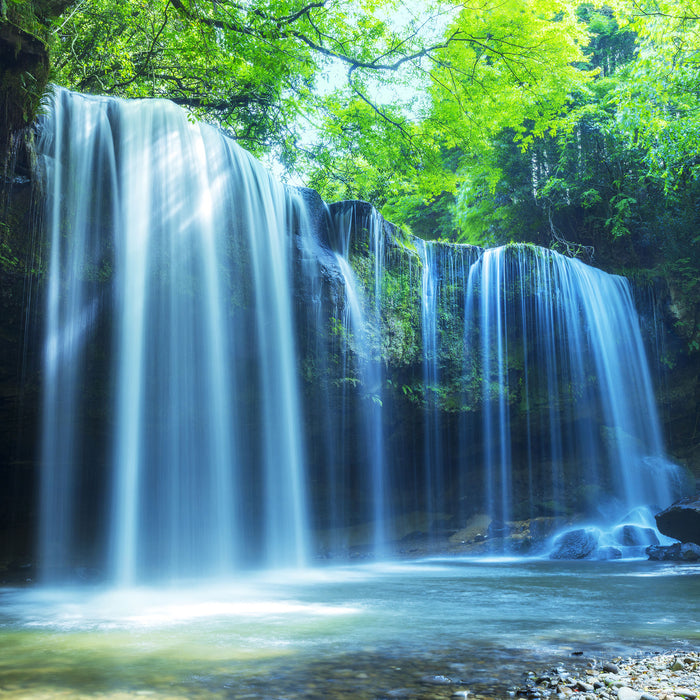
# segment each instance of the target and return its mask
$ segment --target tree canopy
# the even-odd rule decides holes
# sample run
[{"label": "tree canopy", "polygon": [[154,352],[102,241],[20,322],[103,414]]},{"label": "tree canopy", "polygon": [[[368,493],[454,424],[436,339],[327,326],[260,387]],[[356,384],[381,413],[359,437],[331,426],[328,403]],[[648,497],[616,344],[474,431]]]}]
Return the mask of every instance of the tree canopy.
[{"label": "tree canopy", "polygon": [[322,184],[334,182],[358,195],[366,195],[362,158],[376,157],[378,147],[387,151],[384,160],[417,171],[425,168],[425,159],[446,147],[488,139],[504,126],[522,127],[523,119],[533,119],[540,132],[562,107],[571,84],[584,79],[585,72],[574,67],[587,40],[585,28],[575,19],[567,3],[556,0],[478,0],[466,4],[431,0],[415,5],[396,0],[236,2],[229,0],[85,0],[72,6],[57,22],[53,41],[54,80],[76,90],[134,97],[167,97],[222,126],[254,153],[275,152],[285,165]]},{"label": "tree canopy", "polygon": [[289,177],[318,189],[326,199],[361,198],[372,202],[389,218],[421,235],[486,244],[523,240],[558,246],[570,254],[604,255],[610,268],[669,266],[692,294],[700,261],[697,208],[700,130],[700,0],[614,0],[576,4],[554,0],[230,0],[3,0],[3,17],[27,23],[34,16],[51,48],[53,81],[75,90],[128,97],[166,97],[219,126],[255,154],[276,162]]}]

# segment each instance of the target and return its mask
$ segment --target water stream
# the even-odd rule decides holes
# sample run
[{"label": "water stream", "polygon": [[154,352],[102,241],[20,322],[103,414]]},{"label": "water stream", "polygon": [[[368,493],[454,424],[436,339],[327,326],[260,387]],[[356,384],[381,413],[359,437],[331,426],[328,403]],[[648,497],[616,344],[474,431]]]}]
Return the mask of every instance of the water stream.
[{"label": "water stream", "polygon": [[[696,648],[700,640],[700,602],[695,594],[700,578],[695,567],[644,562],[553,562],[537,560],[440,560],[268,572],[193,586],[188,583],[164,588],[4,590],[0,592],[0,683],[5,698],[81,697],[234,698],[376,698],[397,687],[448,699],[457,687],[490,697],[505,697],[508,687],[521,682],[524,671],[577,662],[572,652],[582,652],[581,664],[595,658],[671,648]],[[427,675],[445,675],[455,682],[446,688],[427,686],[420,680]]]}]

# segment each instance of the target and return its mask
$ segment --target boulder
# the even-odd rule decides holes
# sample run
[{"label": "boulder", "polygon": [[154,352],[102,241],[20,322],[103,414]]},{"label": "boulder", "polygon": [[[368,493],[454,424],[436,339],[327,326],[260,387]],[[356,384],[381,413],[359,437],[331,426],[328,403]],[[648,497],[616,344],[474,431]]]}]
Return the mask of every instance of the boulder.
[{"label": "boulder", "polygon": [[680,542],[669,546],[657,545],[652,545],[646,548],[645,552],[650,560],[657,561],[669,561],[678,560],[680,555]]},{"label": "boulder", "polygon": [[596,554],[598,559],[603,560],[610,560],[619,559],[623,556],[621,550],[615,547],[611,546],[607,546],[599,548]]},{"label": "boulder", "polygon": [[687,561],[691,562],[700,561],[700,545],[693,543],[676,543],[669,546],[653,545],[647,547],[645,551],[650,560],[661,561]]},{"label": "boulder", "polygon": [[680,551],[680,559],[683,561],[700,561],[700,545],[690,542],[681,544]]},{"label": "boulder", "polygon": [[616,541],[623,546],[645,546],[659,544],[659,541],[655,531],[651,528],[635,525],[628,524],[616,528],[615,533]]},{"label": "boulder", "polygon": [[688,542],[700,544],[700,497],[686,498],[675,503],[659,513],[655,517],[658,529],[663,534],[683,542]]},{"label": "boulder", "polygon": [[584,559],[592,556],[596,550],[598,543],[599,536],[595,531],[583,529],[576,529],[564,533],[555,540],[553,549],[549,556],[550,559]]}]

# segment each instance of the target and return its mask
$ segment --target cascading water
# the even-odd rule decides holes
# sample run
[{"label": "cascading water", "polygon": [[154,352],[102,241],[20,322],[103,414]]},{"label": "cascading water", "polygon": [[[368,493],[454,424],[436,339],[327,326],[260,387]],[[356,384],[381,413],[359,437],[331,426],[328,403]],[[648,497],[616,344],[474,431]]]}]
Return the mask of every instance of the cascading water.
[{"label": "cascading water", "polygon": [[[383,221],[373,208],[368,215],[359,214],[353,206],[335,213],[332,224],[337,249],[336,258],[343,280],[345,292],[344,326],[354,337],[355,353],[359,358],[359,380],[361,384],[362,442],[355,451],[359,454],[366,451],[362,458],[366,471],[363,481],[370,489],[370,513],[373,549],[380,556],[385,550],[388,536],[386,527],[391,515],[387,500],[387,492],[383,419],[383,389],[384,381],[380,355],[381,351],[381,300],[384,271],[384,244]],[[349,263],[351,240],[355,231],[366,231],[372,265],[371,286],[370,290],[372,302],[368,302]],[[344,356],[348,353],[345,345]]]},{"label": "cascading water", "polygon": [[[639,327],[627,281],[552,252],[523,245],[487,250],[471,268],[468,282],[466,344],[480,355],[483,411],[485,503],[491,516],[499,522],[545,514],[548,504],[563,503],[565,489],[577,490],[581,504],[610,509],[618,517],[643,504],[669,503],[672,498],[675,467],[665,460],[650,377]],[[549,479],[532,471],[544,468],[550,473]]]},{"label": "cascading water", "polygon": [[434,243],[421,241],[418,245],[418,251],[423,264],[421,291],[421,321],[423,352],[423,379],[425,395],[425,463],[432,468],[426,469],[426,503],[430,511],[439,513],[439,501],[437,496],[442,490],[439,467],[441,463],[440,415],[435,395],[438,389],[439,371],[437,319],[438,290]]},{"label": "cascading water", "polygon": [[610,522],[636,506],[672,501],[674,468],[666,461],[637,319],[627,282],[547,250],[517,245],[486,251],[392,235],[380,216],[365,203],[319,204],[313,229],[308,222],[309,200],[275,182],[250,156],[213,128],[190,123],[185,113],[170,103],[86,97],[56,89],[43,124],[39,152],[48,190],[49,254],[45,328],[40,555],[47,579],[89,565],[123,586],[151,579],[225,575],[241,568],[304,565],[318,552],[385,555],[427,536],[433,545],[477,515],[492,523],[487,536],[497,540],[516,521],[597,514]]},{"label": "cascading water", "polygon": [[[459,443],[463,441],[465,430],[461,429],[446,434],[447,425],[443,418],[446,406],[441,405],[440,387],[449,380],[440,374],[451,367],[444,357],[449,354],[455,345],[460,350],[464,350],[463,337],[455,337],[442,319],[461,320],[466,286],[469,270],[478,257],[480,249],[471,246],[449,245],[417,239],[415,243],[422,267],[421,282],[421,312],[422,376],[424,403],[424,443],[423,450],[425,469],[424,499],[426,511],[437,514],[449,511],[446,494],[449,490],[466,491],[471,487],[465,477],[469,471],[469,464],[463,464],[456,480],[451,480],[449,472],[445,467],[451,449],[461,450]],[[470,355],[458,352],[465,362],[471,361]],[[464,373],[465,368],[461,366],[459,370]]]},{"label": "cascading water", "polygon": [[[39,148],[49,182],[50,265],[46,332],[41,554],[47,572],[79,562],[88,539],[106,555],[94,557],[113,579],[127,585],[144,578],[224,573],[249,560],[270,564],[298,564],[306,560],[307,540],[303,435],[300,428],[290,272],[292,218],[299,215],[299,204],[248,155],[212,128],[191,124],[183,111],[168,102],[133,102],[78,96],[56,89]],[[109,376],[105,394],[86,401],[95,373]],[[85,530],[98,525],[101,537]]]}]

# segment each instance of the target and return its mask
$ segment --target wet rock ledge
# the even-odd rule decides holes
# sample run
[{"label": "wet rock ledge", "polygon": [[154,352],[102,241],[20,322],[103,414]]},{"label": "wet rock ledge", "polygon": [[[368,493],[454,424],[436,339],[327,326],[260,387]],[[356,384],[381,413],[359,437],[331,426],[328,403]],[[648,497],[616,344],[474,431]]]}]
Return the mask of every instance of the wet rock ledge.
[{"label": "wet rock ledge", "polygon": [[700,654],[696,652],[679,652],[641,658],[627,659],[616,658],[612,661],[603,662],[592,660],[589,668],[571,673],[564,668],[556,668],[541,674],[528,672],[524,685],[514,689],[515,697],[534,698],[556,698],[560,700],[571,697],[588,700],[695,700],[700,697]]}]

